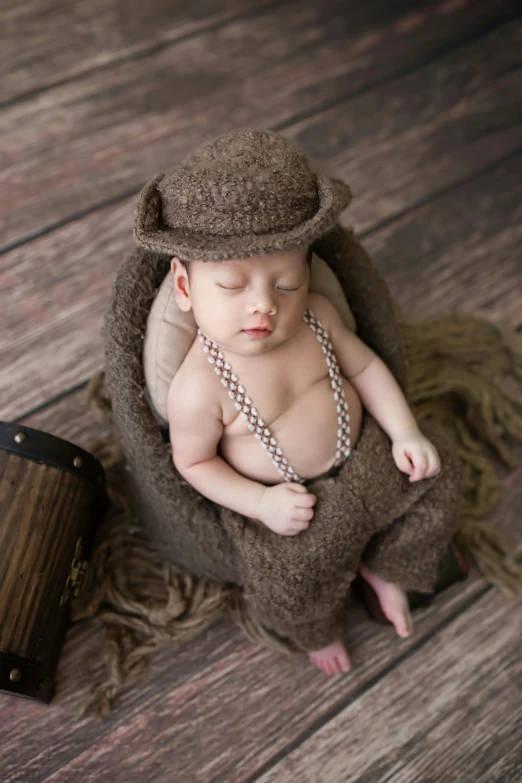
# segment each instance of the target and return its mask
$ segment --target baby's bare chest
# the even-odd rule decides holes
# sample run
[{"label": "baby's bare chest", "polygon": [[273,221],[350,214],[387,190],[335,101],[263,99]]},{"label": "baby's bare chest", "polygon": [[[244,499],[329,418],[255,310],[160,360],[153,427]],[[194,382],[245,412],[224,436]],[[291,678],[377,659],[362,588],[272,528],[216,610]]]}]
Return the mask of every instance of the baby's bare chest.
[{"label": "baby's bare chest", "polygon": [[[267,427],[272,427],[297,404],[313,399],[320,392],[332,395],[328,370],[323,351],[314,333],[307,327],[286,346],[262,355],[246,357],[224,351],[225,360],[231,365],[231,370],[238,378],[237,382],[244,390],[243,395],[248,397]],[[193,359],[198,365],[198,372],[207,374],[209,393],[221,406],[224,435],[236,435],[249,434],[247,423],[236,406],[233,394],[224,386],[208,361],[207,355],[202,350],[200,341],[196,341],[192,349],[194,353]]]}]

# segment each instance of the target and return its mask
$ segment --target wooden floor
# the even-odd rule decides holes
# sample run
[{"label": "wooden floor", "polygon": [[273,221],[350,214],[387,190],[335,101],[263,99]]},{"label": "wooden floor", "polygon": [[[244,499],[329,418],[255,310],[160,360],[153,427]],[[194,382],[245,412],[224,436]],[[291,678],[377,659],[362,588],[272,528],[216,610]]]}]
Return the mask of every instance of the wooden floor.
[{"label": "wooden floor", "polygon": [[[411,319],[458,312],[483,314],[522,329],[522,20],[517,3],[488,0],[268,2],[264,0],[96,0],[3,0],[1,15],[1,327],[0,419],[16,419],[84,446],[102,431],[85,404],[85,384],[102,365],[100,327],[116,271],[133,246],[132,215],[139,188],[156,173],[167,170],[203,140],[237,128],[266,127],[297,139],[315,165],[349,182],[355,198],[342,219],[363,239],[398,302]],[[49,706],[0,694],[0,781],[4,783],[129,782],[324,783],[520,783],[522,779],[522,672],[520,603],[509,602],[473,568],[468,580],[452,587],[414,616],[415,636],[403,641],[389,628],[371,622],[355,599],[350,651],[355,665],[350,674],[331,679],[294,659],[287,659],[250,644],[225,616],[191,644],[157,653],[141,683],[123,692],[110,719],[76,717],[91,685],[104,678],[103,631],[95,623],[75,626],[69,633],[59,662],[56,697]],[[522,500],[522,469],[506,477],[507,497],[491,518],[518,546]]]}]

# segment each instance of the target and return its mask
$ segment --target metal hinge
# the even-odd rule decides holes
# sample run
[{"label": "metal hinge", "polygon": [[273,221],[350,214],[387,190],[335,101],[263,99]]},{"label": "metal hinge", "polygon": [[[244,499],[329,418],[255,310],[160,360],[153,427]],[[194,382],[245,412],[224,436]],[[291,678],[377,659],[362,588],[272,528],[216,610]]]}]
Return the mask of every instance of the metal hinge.
[{"label": "metal hinge", "polygon": [[71,564],[71,568],[64,587],[60,600],[60,606],[64,604],[69,598],[77,596],[81,591],[85,583],[88,572],[88,561],[81,560],[82,546],[81,536],[77,541],[74,555]]}]

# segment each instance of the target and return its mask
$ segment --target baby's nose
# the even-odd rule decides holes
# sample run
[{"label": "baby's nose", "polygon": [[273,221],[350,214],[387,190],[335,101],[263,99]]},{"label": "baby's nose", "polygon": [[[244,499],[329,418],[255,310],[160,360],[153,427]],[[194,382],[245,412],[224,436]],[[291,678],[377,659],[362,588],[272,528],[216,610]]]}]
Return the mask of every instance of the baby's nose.
[{"label": "baby's nose", "polygon": [[257,312],[265,314],[272,313],[276,312],[276,307],[275,303],[273,299],[270,295],[260,295],[253,300],[251,307],[253,307],[252,312]]}]

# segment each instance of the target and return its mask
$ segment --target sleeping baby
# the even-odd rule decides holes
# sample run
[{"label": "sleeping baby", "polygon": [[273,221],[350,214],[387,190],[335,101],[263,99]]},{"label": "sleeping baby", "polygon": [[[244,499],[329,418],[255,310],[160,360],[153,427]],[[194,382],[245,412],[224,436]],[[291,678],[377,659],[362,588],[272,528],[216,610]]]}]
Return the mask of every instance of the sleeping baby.
[{"label": "sleeping baby", "polygon": [[[420,430],[400,388],[386,364],[344,324],[335,306],[322,294],[309,292],[312,245],[302,244],[289,249],[220,261],[182,260],[176,255],[171,262],[175,299],[183,312],[192,310],[199,333],[170,385],[167,404],[172,455],[176,469],[197,491],[215,503],[244,515],[251,523],[264,526],[275,536],[300,538],[314,525],[314,506],[318,500],[306,485],[338,474],[357,451],[363,419],[374,419],[388,439],[390,457],[397,471],[408,475],[411,483],[435,476],[442,468],[437,448]],[[404,587],[371,570],[361,560],[359,573],[374,588],[384,613],[402,638],[412,634],[412,620]],[[306,651],[311,662],[329,675],[350,670],[351,663],[343,640],[337,637],[328,645]]]}]

